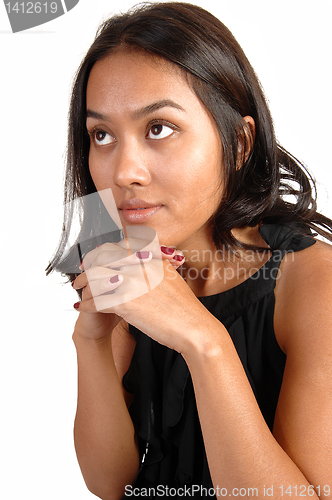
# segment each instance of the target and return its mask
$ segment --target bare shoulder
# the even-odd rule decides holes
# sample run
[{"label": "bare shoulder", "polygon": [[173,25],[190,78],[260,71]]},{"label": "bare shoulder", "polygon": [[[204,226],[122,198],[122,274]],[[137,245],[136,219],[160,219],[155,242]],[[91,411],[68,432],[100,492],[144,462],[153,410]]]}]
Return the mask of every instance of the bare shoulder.
[{"label": "bare shoulder", "polygon": [[328,324],[330,333],[332,317],[332,246],[321,241],[317,241],[314,245],[301,251],[287,254],[282,261],[280,268],[275,291],[276,304],[274,321],[277,340],[284,351],[296,333],[313,332],[319,327],[320,332],[327,331]]},{"label": "bare shoulder", "polygon": [[332,276],[329,272],[332,268],[332,245],[317,240],[315,244],[301,251],[296,252],[292,252],[286,255],[281,263],[277,286],[277,289],[287,288],[291,286],[297,287],[298,284],[302,285],[306,283],[309,285],[315,283],[321,284],[327,280]]}]

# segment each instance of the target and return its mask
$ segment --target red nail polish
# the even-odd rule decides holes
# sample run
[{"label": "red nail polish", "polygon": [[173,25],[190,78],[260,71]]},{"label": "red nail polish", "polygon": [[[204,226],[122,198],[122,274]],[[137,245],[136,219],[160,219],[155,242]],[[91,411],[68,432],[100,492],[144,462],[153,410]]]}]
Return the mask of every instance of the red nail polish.
[{"label": "red nail polish", "polygon": [[78,308],[79,310],[80,302],[76,302],[78,303],[75,303],[73,307],[77,310]]},{"label": "red nail polish", "polygon": [[112,277],[111,277],[109,281],[113,284],[118,282],[119,281],[119,277],[120,276],[116,275]]},{"label": "red nail polish", "polygon": [[184,260],[184,256],[178,254],[174,256],[173,259],[173,260],[180,261]]},{"label": "red nail polish", "polygon": [[162,246],[161,247],[161,251],[166,255],[172,255],[175,251],[175,249],[170,247]]},{"label": "red nail polish", "polygon": [[143,252],[138,251],[137,253],[136,251],[136,256],[140,259],[145,259],[149,258],[150,254],[150,252],[146,251],[141,251]]}]

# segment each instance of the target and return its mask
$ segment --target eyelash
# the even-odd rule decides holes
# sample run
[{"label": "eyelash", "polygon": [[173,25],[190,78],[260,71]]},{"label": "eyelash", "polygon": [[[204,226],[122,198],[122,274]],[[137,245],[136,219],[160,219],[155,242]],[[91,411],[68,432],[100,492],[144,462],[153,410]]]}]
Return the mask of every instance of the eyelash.
[{"label": "eyelash", "polygon": [[[98,126],[96,127],[95,127],[90,131],[88,131],[88,134],[91,140],[95,142],[98,145],[96,142],[95,138],[97,133],[100,132],[107,134],[109,133],[107,132]],[[111,135],[110,133],[109,135]]]},{"label": "eyelash", "polygon": [[[166,120],[162,119],[152,119],[154,120],[150,121],[147,127],[146,132],[146,137],[154,125],[163,125],[168,127],[175,131],[179,130],[179,127]],[[95,138],[97,133],[100,132],[105,133],[111,135],[102,128],[98,126],[96,126],[90,131],[88,131],[88,134],[91,140],[95,142]],[[159,139],[155,139],[153,140],[157,140]],[[109,143],[112,144],[114,143]]]},{"label": "eyelash", "polygon": [[146,136],[153,126],[159,125],[163,125],[168,127],[175,131],[179,130],[179,128],[175,125],[168,121],[163,119],[155,119],[151,121],[150,121],[148,125],[146,134]]}]

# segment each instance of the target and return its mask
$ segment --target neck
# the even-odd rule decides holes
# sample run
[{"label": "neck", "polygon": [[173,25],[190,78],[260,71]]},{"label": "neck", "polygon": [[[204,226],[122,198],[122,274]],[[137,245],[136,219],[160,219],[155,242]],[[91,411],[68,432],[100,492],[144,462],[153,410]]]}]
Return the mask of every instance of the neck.
[{"label": "neck", "polygon": [[[243,250],[227,251],[218,250],[213,243],[212,236],[196,237],[193,242],[187,242],[179,248],[184,254],[186,260],[179,270],[180,273],[190,287],[197,296],[206,296],[222,292],[234,287],[249,278],[260,267],[265,264],[270,255],[268,251],[264,253]],[[240,241],[246,244],[269,248],[260,235],[257,227],[234,230],[234,236]]]}]

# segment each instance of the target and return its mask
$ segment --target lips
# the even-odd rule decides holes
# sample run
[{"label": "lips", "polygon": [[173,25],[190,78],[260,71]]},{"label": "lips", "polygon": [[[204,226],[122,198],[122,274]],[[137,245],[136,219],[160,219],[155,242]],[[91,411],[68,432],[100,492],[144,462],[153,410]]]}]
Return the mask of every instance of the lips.
[{"label": "lips", "polygon": [[164,205],[157,203],[151,203],[141,199],[137,198],[133,198],[128,200],[124,200],[119,207],[119,212],[123,217],[126,221],[132,224],[145,222],[158,212]]},{"label": "lips", "polygon": [[137,198],[133,198],[126,200],[122,201],[118,208],[121,210],[132,209],[136,209],[143,208],[143,209],[147,208],[151,208],[157,206],[161,206],[161,204],[157,203],[150,203],[144,200]]}]

